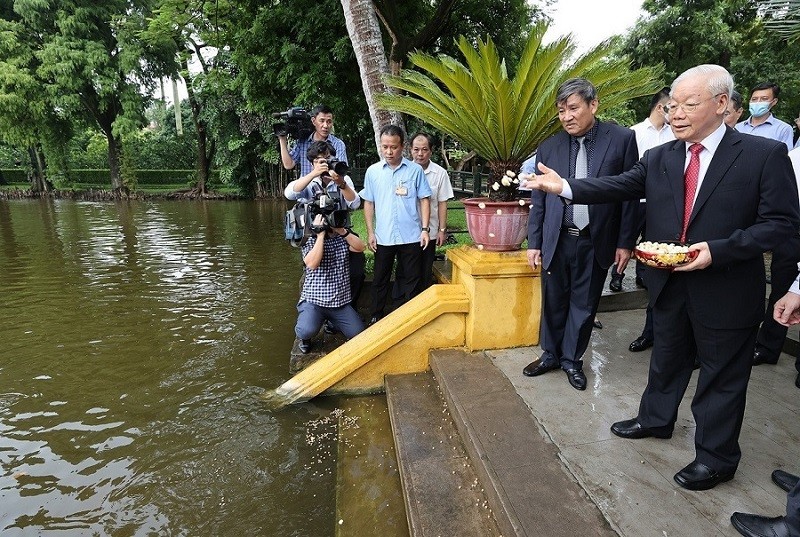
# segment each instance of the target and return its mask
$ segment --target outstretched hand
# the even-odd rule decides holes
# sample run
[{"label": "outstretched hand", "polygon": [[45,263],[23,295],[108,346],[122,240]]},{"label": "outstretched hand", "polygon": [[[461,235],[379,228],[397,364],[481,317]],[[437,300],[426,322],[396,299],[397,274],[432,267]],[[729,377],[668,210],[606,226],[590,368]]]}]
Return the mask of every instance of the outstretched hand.
[{"label": "outstretched hand", "polygon": [[560,175],[540,162],[538,164],[538,168],[541,174],[531,175],[526,184],[527,188],[537,189],[549,193],[559,195],[562,193],[563,187],[562,179]]}]

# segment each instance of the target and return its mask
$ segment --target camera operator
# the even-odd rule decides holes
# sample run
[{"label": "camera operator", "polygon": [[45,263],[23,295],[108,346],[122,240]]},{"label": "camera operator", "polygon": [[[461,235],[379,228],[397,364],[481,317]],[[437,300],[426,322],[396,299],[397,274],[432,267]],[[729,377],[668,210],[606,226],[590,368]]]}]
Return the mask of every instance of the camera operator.
[{"label": "camera operator", "polygon": [[343,141],[331,134],[333,127],[333,112],[327,105],[319,105],[311,110],[311,121],[315,130],[307,139],[297,140],[290,152],[286,134],[278,134],[282,163],[285,169],[289,170],[294,168],[299,160],[301,167],[301,175],[305,177],[311,170],[313,166],[301,157],[307,153],[310,144],[316,141],[330,142],[334,149],[333,155],[338,155],[339,161],[348,162],[346,147]]},{"label": "camera operator", "polygon": [[[337,156],[337,150],[329,141],[315,141],[308,144],[306,155],[310,170],[298,179],[290,182],[285,189],[284,194],[287,199],[306,203],[313,200],[316,194],[322,191],[332,193],[337,196],[340,194],[347,207],[352,210],[358,208],[361,202],[359,197],[349,176],[337,173],[329,168],[328,162]],[[337,167],[346,169],[346,165]]]},{"label": "camera operator", "polygon": [[298,315],[295,332],[300,341],[299,349],[304,355],[310,351],[313,337],[318,333],[324,321],[329,321],[341,331],[348,340],[364,330],[363,322],[351,304],[350,271],[348,252],[364,252],[365,243],[348,229],[332,227],[323,214],[316,214],[312,223],[313,234],[301,248],[306,271],[300,297],[297,307]]}]

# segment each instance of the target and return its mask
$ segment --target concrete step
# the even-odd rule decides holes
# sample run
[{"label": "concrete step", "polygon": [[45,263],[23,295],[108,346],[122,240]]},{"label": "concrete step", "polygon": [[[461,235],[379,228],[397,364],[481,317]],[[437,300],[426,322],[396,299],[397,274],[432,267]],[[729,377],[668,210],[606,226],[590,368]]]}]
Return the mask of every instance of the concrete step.
[{"label": "concrete step", "polygon": [[538,425],[527,406],[501,371],[495,367],[484,353],[470,353],[456,349],[432,351],[431,367],[484,490],[501,531],[503,535],[563,537],[578,535],[612,536],[617,535],[593,502],[563,464],[557,448]]},{"label": "concrete step", "polygon": [[488,537],[501,535],[474,470],[432,375],[428,372],[413,374],[386,376],[386,392],[405,499],[410,534],[415,537],[457,536],[462,537]]},{"label": "concrete step", "polygon": [[338,424],[335,537],[361,537],[369,535],[379,535],[383,537],[405,537],[409,536],[402,489],[386,399],[382,397],[350,397],[343,399]]}]

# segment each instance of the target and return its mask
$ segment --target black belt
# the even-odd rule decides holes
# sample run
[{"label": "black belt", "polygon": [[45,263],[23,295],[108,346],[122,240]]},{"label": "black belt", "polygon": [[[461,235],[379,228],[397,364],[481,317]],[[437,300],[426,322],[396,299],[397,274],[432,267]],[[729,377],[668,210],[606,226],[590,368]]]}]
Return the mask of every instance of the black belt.
[{"label": "black belt", "polygon": [[590,237],[590,231],[589,226],[584,227],[583,229],[579,229],[575,227],[563,226],[562,225],[561,230],[565,232],[571,236],[580,237]]}]

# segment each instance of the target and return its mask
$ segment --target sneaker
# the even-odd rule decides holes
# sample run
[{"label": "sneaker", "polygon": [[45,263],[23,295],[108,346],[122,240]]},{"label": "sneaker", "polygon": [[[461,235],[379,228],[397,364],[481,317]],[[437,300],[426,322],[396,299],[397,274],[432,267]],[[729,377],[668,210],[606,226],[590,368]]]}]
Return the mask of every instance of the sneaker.
[{"label": "sneaker", "polygon": [[323,329],[325,333],[331,335],[337,333],[338,330],[335,327],[331,321],[326,320],[323,325]]},{"label": "sneaker", "polygon": [[310,340],[301,340],[298,346],[299,351],[303,354],[307,354],[311,351],[312,341]]}]

